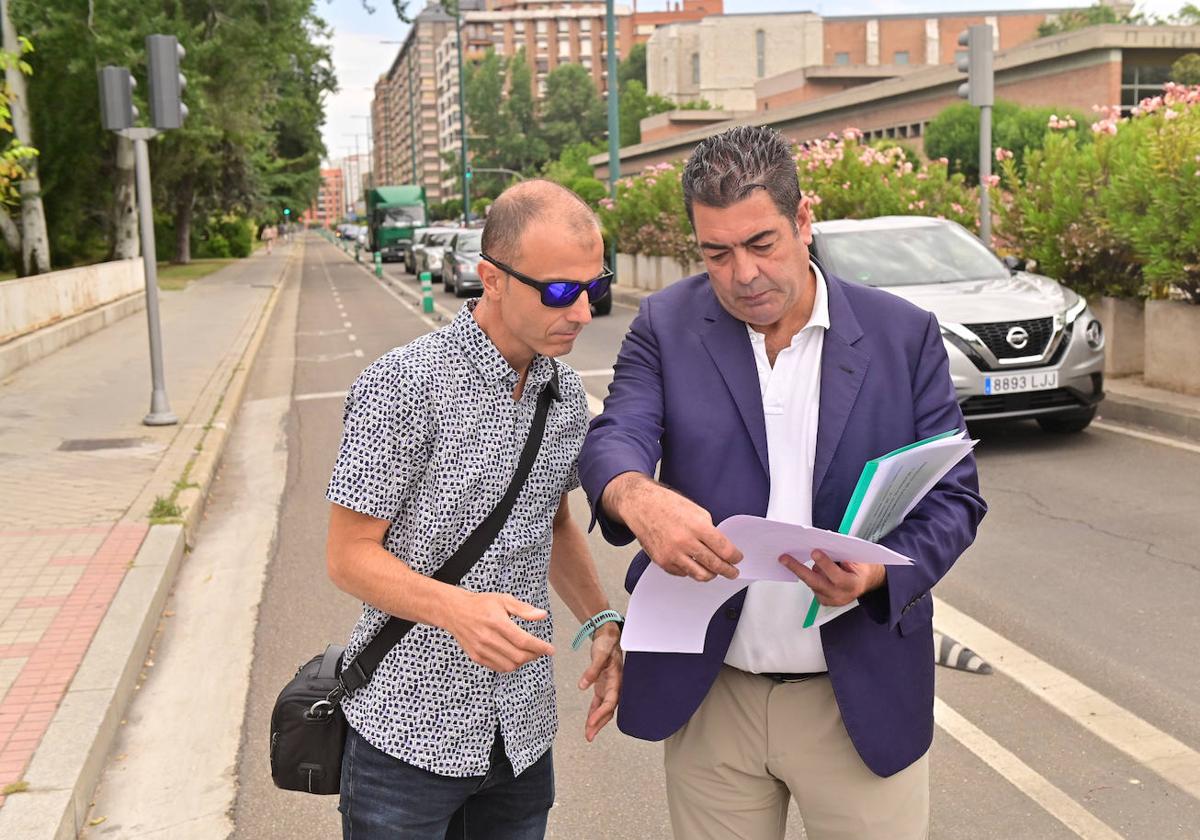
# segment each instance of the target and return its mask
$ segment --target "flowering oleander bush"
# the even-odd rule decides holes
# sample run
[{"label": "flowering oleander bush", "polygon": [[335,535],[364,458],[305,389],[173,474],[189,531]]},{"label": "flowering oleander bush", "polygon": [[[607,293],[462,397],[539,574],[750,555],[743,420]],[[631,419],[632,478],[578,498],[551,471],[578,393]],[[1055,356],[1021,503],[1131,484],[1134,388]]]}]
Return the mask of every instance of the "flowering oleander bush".
[{"label": "flowering oleander bush", "polygon": [[1027,155],[1022,167],[1005,158],[999,165],[1004,192],[997,207],[1004,245],[1039,262],[1039,270],[1063,280],[1078,291],[1128,297],[1167,298],[1177,294],[1200,304],[1200,141],[1200,88],[1168,84],[1163,95],[1146,99],[1125,118],[1117,106],[1097,107],[1093,143],[1086,144],[1052,126],[1044,148]]},{"label": "flowering oleander bush", "polygon": [[681,181],[684,163],[678,161],[647,166],[640,175],[618,179],[616,200],[605,198],[600,200],[598,210],[607,240],[615,239],[621,252],[649,256],[663,256],[672,258],[685,270],[701,258],[684,206]]},{"label": "flowering oleander bush", "polygon": [[800,145],[795,152],[802,192],[813,199],[815,219],[868,218],[883,215],[924,215],[951,219],[973,230],[978,228],[978,197],[975,189],[967,186],[962,175],[949,175],[946,160],[940,159],[924,165],[911,161],[902,146],[890,145],[876,147],[863,144],[859,130],[848,127],[843,133]]},{"label": "flowering oleander bush", "polygon": [[[945,159],[923,165],[913,162],[901,146],[873,147],[862,143],[861,132],[851,128],[838,135],[802,144],[795,149],[801,190],[812,198],[816,219],[863,218],[890,214],[935,216],[953,219],[972,229],[978,229],[977,192],[966,185],[961,175],[949,175]],[[606,236],[615,239],[623,253],[671,257],[685,269],[702,258],[683,205],[682,184],[683,161],[649,166],[636,176],[619,179],[616,200],[602,199],[598,205]]]}]

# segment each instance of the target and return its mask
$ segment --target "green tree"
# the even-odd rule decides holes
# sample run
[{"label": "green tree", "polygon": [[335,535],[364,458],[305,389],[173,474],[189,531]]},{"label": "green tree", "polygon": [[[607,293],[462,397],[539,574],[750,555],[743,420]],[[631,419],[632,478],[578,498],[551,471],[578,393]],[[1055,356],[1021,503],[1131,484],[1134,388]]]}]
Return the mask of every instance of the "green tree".
[{"label": "green tree", "polygon": [[[1023,107],[1009,101],[998,100],[993,109],[992,146],[1013,152],[1018,166],[1027,152],[1041,147],[1049,130],[1051,117],[1058,116],[1062,121],[1075,120],[1075,127],[1067,130],[1081,138],[1081,142],[1090,142],[1091,135],[1087,128],[1091,122],[1082,113],[1046,107]],[[961,173],[973,182],[977,182],[979,171],[979,109],[963,101],[946,108],[931,121],[925,134],[925,152],[932,159],[944,157],[948,159],[951,173]]]},{"label": "green tree", "polygon": [[549,156],[556,159],[566,147],[578,143],[595,141],[603,137],[606,129],[606,114],[604,104],[597,93],[590,74],[579,64],[562,64],[547,76],[547,92],[542,109],[541,134],[546,143]]},{"label": "green tree", "polygon": [[1200,84],[1200,53],[1191,53],[1181,57],[1171,65],[1171,80],[1179,84],[1190,85]]},{"label": "green tree", "polygon": [[619,91],[623,94],[629,82],[636,81],[640,83],[645,91],[647,84],[646,46],[643,42],[633,46],[626,57],[618,62],[618,79]]},{"label": "green tree", "polygon": [[159,254],[188,260],[195,227],[198,236],[220,228],[220,219],[230,213],[271,215],[274,209],[306,207],[316,195],[322,149],[319,133],[325,96],[335,85],[327,48],[319,43],[328,33],[313,10],[315,0],[275,0],[268,6],[254,0],[226,0],[218,10],[211,4],[141,4],[94,0],[12,0],[14,17],[45,46],[36,56],[30,92],[35,134],[43,139],[43,184],[52,239],[59,264],[99,258],[119,240],[121,230],[133,230],[132,167],[127,143],[100,128],[95,70],[106,63],[129,67],[142,82],[134,91],[138,107],[147,116],[143,39],[150,33],[175,34],[188,52],[180,68],[189,80],[184,97],[190,111],[183,129],[168,132],[151,143],[156,210],[174,241],[159,240]]},{"label": "green tree", "polygon": [[620,142],[622,146],[634,145],[641,142],[641,120],[659,113],[674,110],[678,108],[672,101],[660,96],[647,94],[643,83],[637,80],[629,80],[621,91],[619,100],[620,122]]}]

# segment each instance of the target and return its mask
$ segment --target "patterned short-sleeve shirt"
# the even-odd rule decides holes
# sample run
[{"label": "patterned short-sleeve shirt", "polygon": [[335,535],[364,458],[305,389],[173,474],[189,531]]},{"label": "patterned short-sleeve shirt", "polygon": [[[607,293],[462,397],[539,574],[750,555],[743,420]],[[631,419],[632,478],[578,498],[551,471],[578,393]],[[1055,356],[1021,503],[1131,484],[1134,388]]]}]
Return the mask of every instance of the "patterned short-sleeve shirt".
[{"label": "patterned short-sleeve shirt", "polygon": [[[528,435],[539,395],[552,375],[551,360],[536,356],[519,400],[512,399],[518,376],[474,320],[474,301],[467,303],[450,324],[387,353],[363,371],[347,394],[342,442],[326,496],[331,502],[391,523],[383,547],[420,574],[432,575],[494,508],[506,490]],[[514,772],[520,773],[548,751],[558,728],[551,660],[544,656],[510,673],[498,673],[472,662],[448,631],[418,623],[385,658],[368,684],[342,702],[349,724],[373,746],[404,762],[447,777],[485,775],[498,725]],[[560,400],[551,404],[541,447],[529,477],[496,540],[460,583],[473,592],[502,592],[549,611],[548,576],[553,521],[562,495],[578,486],[577,460],[588,422],[586,397],[579,375],[559,361]],[[347,647],[346,661],[358,654],[386,622],[386,614],[366,604]],[[540,639],[552,640],[552,621],[517,623]]]}]

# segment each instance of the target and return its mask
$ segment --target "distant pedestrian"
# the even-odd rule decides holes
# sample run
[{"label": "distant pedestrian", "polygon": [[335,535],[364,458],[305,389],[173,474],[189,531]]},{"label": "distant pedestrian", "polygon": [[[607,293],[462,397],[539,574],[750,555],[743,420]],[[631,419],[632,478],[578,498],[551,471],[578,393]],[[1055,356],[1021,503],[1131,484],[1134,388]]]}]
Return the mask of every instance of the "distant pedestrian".
[{"label": "distant pedestrian", "polygon": [[[614,714],[622,670],[618,615],[610,610],[582,531],[570,515],[567,493],[578,485],[576,463],[588,422],[587,400],[579,375],[553,358],[567,354],[590,317],[589,304],[608,290],[601,233],[595,215],[573,192],[541,180],[520,183],[500,196],[483,232],[482,298],[466,303],[450,324],[385,354],[362,373],[346,397],[344,437],[326,496],[332,502],[327,545],[328,571],[336,586],[366,602],[343,662],[358,656],[391,615],[416,622],[365,683],[341,702],[351,729],[345,746],[340,804],[345,838],[534,840],[543,837],[554,795],[551,747],[557,728],[548,591],[549,582],[592,637],[591,662],[579,684],[594,691],[584,734],[590,742]],[[553,396],[536,460],[501,530],[457,587],[431,578],[498,504],[514,474],[544,390]]]},{"label": "distant pedestrian", "polygon": [[273,244],[277,236],[277,228],[273,225],[265,225],[261,234],[261,238],[265,245],[267,255],[272,255]]},{"label": "distant pedestrian", "polygon": [[[634,583],[650,563],[700,581],[736,576],[741,553],[713,524],[739,513],[837,531],[865,462],[903,445],[964,426],[936,318],[899,297],[829,275],[811,255],[811,202],[801,195],[790,141],[771,129],[743,125],[699,143],[683,172],[683,199],[708,270],[645,298],[620,351],[603,413],[594,421],[580,459],[581,478],[604,534],[614,544],[641,543],[627,580]],[[795,798],[809,840],[920,840],[928,835],[929,751],[933,733],[932,588],[971,543],[986,508],[979,494],[974,458],[967,456],[880,542],[915,561],[911,567],[833,561],[823,554],[779,560],[805,584],[754,581],[713,615],[702,654],[629,653],[617,723],[624,733],[665,742],[666,794],[677,840],[782,840],[791,797]],[[804,623],[813,594],[822,605],[855,607],[819,627]]]}]

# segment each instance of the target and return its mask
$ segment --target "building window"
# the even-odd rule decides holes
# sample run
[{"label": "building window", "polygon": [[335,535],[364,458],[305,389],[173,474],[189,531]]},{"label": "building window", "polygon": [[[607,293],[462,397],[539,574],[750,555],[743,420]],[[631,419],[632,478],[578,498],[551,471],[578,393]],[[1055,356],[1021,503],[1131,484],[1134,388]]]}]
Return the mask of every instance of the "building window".
[{"label": "building window", "polygon": [[893,59],[893,63],[897,65],[907,65],[910,63],[908,51],[895,51]]},{"label": "building window", "polygon": [[1143,99],[1161,94],[1163,85],[1170,80],[1170,68],[1166,66],[1140,66],[1123,64],[1122,71],[1121,106],[1122,112],[1126,114]]},{"label": "building window", "polygon": [[834,63],[837,65],[850,65],[850,56],[848,52],[837,52],[834,56]]},{"label": "building window", "polygon": [[581,32],[590,32],[592,29],[592,20],[587,18],[579,20],[579,27]]},{"label": "building window", "polygon": [[755,35],[756,45],[756,70],[758,78],[764,78],[766,71],[766,58],[765,54],[766,44],[766,38],[765,31],[761,30],[757,30]]},{"label": "building window", "polygon": [[700,83],[700,57],[698,53],[693,53],[691,56],[691,68],[692,84],[698,86]]}]

